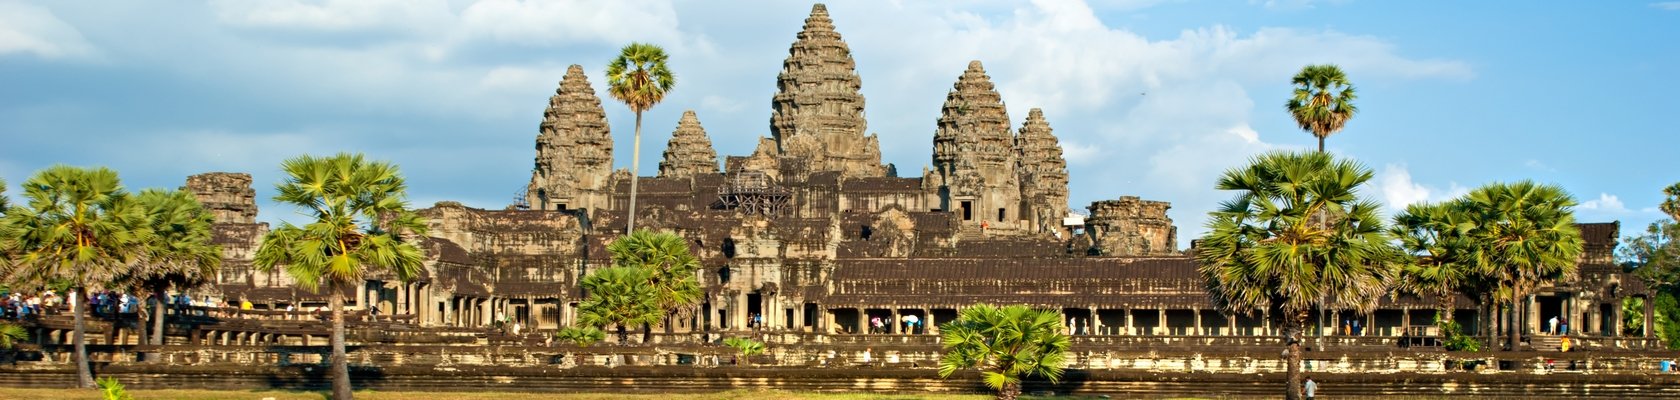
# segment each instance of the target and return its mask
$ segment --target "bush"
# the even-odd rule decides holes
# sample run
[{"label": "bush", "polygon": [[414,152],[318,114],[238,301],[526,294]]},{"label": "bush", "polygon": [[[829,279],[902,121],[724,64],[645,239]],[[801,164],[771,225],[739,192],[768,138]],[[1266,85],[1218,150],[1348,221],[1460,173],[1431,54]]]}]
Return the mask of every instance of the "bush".
[{"label": "bush", "polygon": [[594,326],[590,326],[578,327],[574,326],[563,329],[555,334],[555,339],[565,342],[570,342],[577,345],[586,347],[594,343],[604,340],[605,336],[605,332]]},{"label": "bush", "polygon": [[732,337],[724,339],[723,344],[738,351],[742,359],[748,364],[751,356],[764,353],[766,349],[764,343],[752,339],[736,337]]},{"label": "bush", "polygon": [[1463,333],[1460,325],[1455,321],[1440,321],[1439,326],[1445,338],[1443,346],[1447,351],[1454,351],[1477,352],[1481,350],[1482,343],[1471,336]]},{"label": "bush", "polygon": [[119,383],[117,379],[113,377],[100,378],[96,381],[97,387],[100,391],[104,400],[131,400],[134,398],[127,393],[123,385]]}]

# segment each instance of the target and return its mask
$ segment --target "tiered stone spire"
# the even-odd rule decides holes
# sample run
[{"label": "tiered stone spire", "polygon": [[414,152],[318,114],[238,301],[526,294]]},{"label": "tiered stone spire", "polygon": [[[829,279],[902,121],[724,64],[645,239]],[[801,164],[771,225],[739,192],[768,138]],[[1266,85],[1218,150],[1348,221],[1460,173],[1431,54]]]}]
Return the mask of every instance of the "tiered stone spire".
[{"label": "tiered stone spire", "polygon": [[687,110],[682,116],[659,165],[658,177],[687,177],[706,174],[718,174],[719,170],[716,153],[709,138],[693,110]]},{"label": "tiered stone spire", "polygon": [[571,65],[545,111],[537,142],[537,154],[531,182],[527,190],[527,202],[534,209],[576,209],[607,208],[612,187],[609,182],[612,171],[612,137],[601,103],[580,65]]},{"label": "tiered stone spire", "polygon": [[1019,220],[1020,188],[1016,169],[1018,165],[1014,139],[1004,104],[979,61],[971,61],[967,69],[954,85],[945,102],[935,135],[933,163],[946,189],[942,200],[948,210],[963,213],[964,201],[969,202],[969,222],[992,221],[991,226],[1000,226],[999,222],[1015,222]]},{"label": "tiered stone spire", "polygon": [[1019,169],[1022,197],[1034,212],[1029,217],[1032,229],[1042,232],[1049,232],[1060,228],[1060,219],[1068,214],[1068,174],[1062,148],[1045,118],[1041,109],[1033,107],[1015,139],[1015,148],[1019,158]]},{"label": "tiered stone spire", "polygon": [[886,167],[882,166],[878,140],[875,135],[865,135],[864,99],[860,92],[861,81],[847,45],[836,31],[824,4],[816,4],[790,49],[777,82],[778,90],[772,101],[771,132],[781,156],[809,160],[809,171],[842,171],[847,177],[884,176]]}]

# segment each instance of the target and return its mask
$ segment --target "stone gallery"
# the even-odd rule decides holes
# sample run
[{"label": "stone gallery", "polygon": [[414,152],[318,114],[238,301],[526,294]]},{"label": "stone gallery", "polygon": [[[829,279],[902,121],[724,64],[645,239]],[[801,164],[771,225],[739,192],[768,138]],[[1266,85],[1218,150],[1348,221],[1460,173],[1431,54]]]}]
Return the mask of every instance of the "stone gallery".
[{"label": "stone gallery", "polygon": [[[882,162],[878,138],[869,132],[854,59],[823,5],[816,5],[790,48],[770,101],[769,137],[762,137],[751,155],[719,158],[697,113],[683,113],[654,176],[640,179],[637,228],[672,231],[686,238],[703,263],[704,297],[698,309],[669,324],[675,333],[762,330],[827,334],[867,334],[871,320],[898,321],[913,315],[926,329],[902,333],[903,323],[885,324],[886,333],[936,334],[938,324],[954,319],[958,308],[977,303],[1024,304],[1062,310],[1072,333],[1087,335],[1174,335],[1277,336],[1279,330],[1267,315],[1232,315],[1216,309],[1188,251],[1180,250],[1168,203],[1129,196],[1090,203],[1087,213],[1070,213],[1067,165],[1047,114],[1035,107],[1019,123],[1011,120],[981,61],[971,61],[955,78],[934,126],[931,167],[913,178]],[[522,200],[502,210],[475,209],[446,200],[420,212],[430,220],[426,272],[411,283],[374,277],[348,295],[352,308],[405,316],[418,326],[475,327],[516,323],[537,331],[572,326],[582,294],[577,282],[590,271],[610,265],[606,243],[626,233],[631,175],[613,167],[613,139],[601,100],[582,66],[570,66],[543,114],[535,142],[535,162]],[[324,304],[324,295],[300,290],[280,272],[262,273],[250,268],[252,253],[268,227],[255,221],[254,192],[247,174],[212,173],[191,177],[186,186],[217,213],[216,237],[228,255],[218,283],[200,296],[252,301],[258,309],[314,308]],[[1642,283],[1611,262],[1618,224],[1581,224],[1588,246],[1578,275],[1565,284],[1542,289],[1524,304],[1526,330],[1540,330],[1542,318],[1564,315],[1585,334],[1617,336],[1623,298],[1647,295]],[[1350,334],[1356,323],[1362,336],[1433,335],[1434,300],[1398,293],[1384,298],[1375,312],[1318,311],[1315,335]],[[1496,323],[1470,298],[1459,298],[1454,313],[1472,329]]]}]

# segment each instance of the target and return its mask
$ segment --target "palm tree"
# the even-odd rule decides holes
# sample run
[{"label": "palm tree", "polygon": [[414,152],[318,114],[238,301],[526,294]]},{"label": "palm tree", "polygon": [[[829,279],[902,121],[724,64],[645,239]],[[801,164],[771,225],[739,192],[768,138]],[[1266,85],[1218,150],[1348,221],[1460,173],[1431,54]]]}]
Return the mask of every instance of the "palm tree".
[{"label": "palm tree", "polygon": [[1468,234],[1474,227],[1464,209],[1463,201],[1438,204],[1412,204],[1394,218],[1391,234],[1398,240],[1401,251],[1399,256],[1400,266],[1397,284],[1399,288],[1416,294],[1432,296],[1437,300],[1437,322],[1446,327],[1453,321],[1453,305],[1460,292],[1476,293],[1470,288],[1477,278],[1471,253],[1475,245]]},{"label": "palm tree", "polygon": [[616,325],[620,345],[627,344],[628,339],[627,326],[657,323],[663,314],[651,287],[647,285],[650,271],[635,267],[613,267],[598,270],[585,277],[579,285],[589,294],[579,306],[578,323],[598,327]]},{"label": "palm tree", "polygon": [[142,210],[122,186],[116,172],[106,168],[81,168],[59,165],[42,170],[24,183],[24,195],[27,205],[10,210],[5,217],[7,236],[5,253],[10,254],[13,261],[2,271],[6,281],[16,287],[41,287],[50,282],[68,282],[73,290],[69,296],[74,322],[73,340],[80,387],[91,388],[94,383],[87,359],[85,340],[85,296],[89,288],[98,288],[109,284],[145,255],[141,247],[150,235]]},{"label": "palm tree", "polygon": [[1332,64],[1306,66],[1291,80],[1295,87],[1291,99],[1286,102],[1286,108],[1301,128],[1313,134],[1318,140],[1318,152],[1324,152],[1324,140],[1344,128],[1345,124],[1359,111],[1353,102],[1357,97],[1354,87],[1340,68]]},{"label": "palm tree", "polygon": [[979,368],[985,383],[996,391],[996,399],[1012,400],[1020,396],[1022,377],[1040,376],[1057,383],[1062,375],[1070,342],[1058,313],[1047,310],[1032,309],[1022,305],[999,307],[988,304],[978,304],[961,310],[957,320],[941,325],[944,353],[939,362],[939,375],[945,379],[960,369]]},{"label": "palm tree", "polygon": [[736,350],[738,352],[742,365],[751,365],[750,356],[761,354],[766,351],[766,347],[764,343],[749,338],[739,337],[732,337],[724,339],[723,344]]},{"label": "palm tree", "polygon": [[7,322],[0,322],[0,349],[4,349],[9,350],[13,348],[17,342],[26,341],[29,337],[27,330],[23,327],[19,325]]},{"label": "palm tree", "polygon": [[4,179],[0,179],[0,215],[4,215],[6,211],[10,207],[9,203],[9,199],[5,196],[5,192],[7,187],[7,183]]},{"label": "palm tree", "polygon": [[1664,189],[1665,199],[1659,207],[1660,209],[1674,220],[1680,223],[1680,183],[1676,183]]},{"label": "palm tree", "polygon": [[[674,233],[640,230],[623,237],[609,245],[607,249],[615,266],[641,268],[647,271],[648,280],[647,284],[662,312],[666,333],[671,332],[674,318],[681,312],[692,310],[700,301],[703,294],[696,275],[701,265],[698,260],[690,251],[686,240]],[[643,342],[649,342],[651,335],[651,327],[644,327]]]},{"label": "palm tree", "polygon": [[1513,183],[1494,183],[1473,190],[1465,197],[1471,220],[1476,228],[1469,233],[1475,240],[1480,273],[1496,278],[1508,296],[1495,300],[1510,306],[1512,314],[1508,326],[1510,349],[1516,349],[1521,333],[1518,311],[1521,301],[1538,286],[1559,280],[1574,274],[1583,246],[1583,240],[1575,223],[1572,208],[1577,203],[1567,192],[1557,186],[1521,181]]},{"label": "palm tree", "polygon": [[1396,251],[1392,248],[1376,203],[1359,198],[1358,188],[1374,176],[1370,169],[1348,160],[1337,160],[1323,152],[1277,152],[1257,156],[1249,166],[1229,170],[1218,180],[1217,189],[1239,192],[1210,215],[1209,230],[1196,250],[1200,274],[1207,280],[1212,298],[1230,313],[1250,313],[1279,310],[1285,331],[1288,363],[1287,398],[1301,398],[1301,335],[1312,309],[1351,309],[1362,312],[1372,309],[1377,298],[1388,291]]},{"label": "palm tree", "polygon": [[154,234],[142,244],[148,260],[137,264],[126,274],[118,278],[119,283],[137,292],[151,292],[155,297],[150,334],[141,337],[148,337],[151,345],[162,345],[167,291],[172,288],[183,291],[209,283],[216,275],[222,261],[221,247],[212,243],[213,214],[202,206],[190,191],[146,189],[135,198],[144,211],[149,228]]},{"label": "palm tree", "polygon": [[284,161],[281,169],[288,175],[285,181],[277,185],[276,201],[295,205],[315,221],[300,227],[287,222],[282,224],[264,238],[254,257],[254,264],[263,271],[282,270],[306,290],[319,291],[323,285],[330,294],[333,398],[341,400],[350,399],[352,394],[345,351],[344,292],[364,282],[364,276],[375,271],[388,271],[405,282],[421,273],[423,254],[408,238],[426,232],[425,221],[407,209],[404,180],[397,167],[387,162],[366,160],[362,155],[341,153],[330,157],[301,156]]},{"label": "palm tree", "polygon": [[593,326],[586,326],[580,327],[574,326],[562,329],[555,333],[554,339],[565,342],[570,342],[581,347],[585,347],[605,339],[605,333],[598,328]]},{"label": "palm tree", "polygon": [[665,96],[675,85],[675,77],[666,65],[668,57],[661,47],[651,44],[633,42],[622,49],[621,54],[610,63],[606,70],[610,95],[627,105],[636,115],[636,124],[634,138],[628,225],[625,232],[634,232],[640,147],[640,136],[642,121],[642,113],[663,100]]}]

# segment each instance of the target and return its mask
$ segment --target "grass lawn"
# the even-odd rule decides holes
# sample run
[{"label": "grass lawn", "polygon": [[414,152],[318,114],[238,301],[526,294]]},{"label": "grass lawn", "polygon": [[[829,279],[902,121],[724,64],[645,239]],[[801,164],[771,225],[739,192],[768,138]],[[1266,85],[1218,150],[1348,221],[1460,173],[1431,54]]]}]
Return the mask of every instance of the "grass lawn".
[{"label": "grass lawn", "polygon": [[[357,391],[356,398],[367,400],[406,400],[413,399],[438,400],[670,400],[675,397],[697,400],[733,400],[738,399],[791,400],[913,400],[925,399],[946,400],[990,400],[990,395],[829,393],[803,393],[779,391],[757,391],[737,390],[729,392],[670,394],[574,393],[444,392],[389,392]],[[134,390],[129,392],[136,400],[155,399],[188,400],[236,400],[240,399],[259,400],[324,400],[327,392],[273,391],[268,390],[236,391],[192,390]],[[25,399],[100,400],[100,392],[92,389],[38,389],[0,388],[0,400]],[[1090,397],[1053,397],[1058,400],[1069,399],[1095,399]],[[1034,396],[1022,396],[1023,399],[1034,399]]]}]

